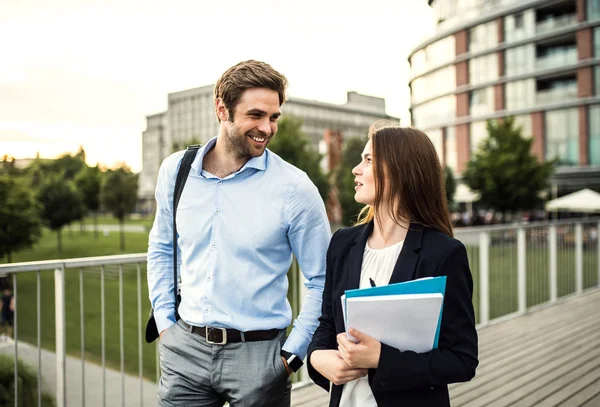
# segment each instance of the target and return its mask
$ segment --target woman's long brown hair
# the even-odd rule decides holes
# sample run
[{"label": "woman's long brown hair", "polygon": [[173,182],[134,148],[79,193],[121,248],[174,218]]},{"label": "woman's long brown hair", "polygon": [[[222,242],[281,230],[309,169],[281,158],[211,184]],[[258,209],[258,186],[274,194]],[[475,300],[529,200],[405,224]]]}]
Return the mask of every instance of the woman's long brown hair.
[{"label": "woman's long brown hair", "polygon": [[361,211],[357,224],[369,223],[375,216],[379,217],[384,203],[389,209],[391,218],[399,225],[401,221],[418,223],[435,229],[450,236],[453,236],[441,164],[434,147],[427,135],[417,129],[404,127],[386,127],[374,130],[373,126],[369,133],[373,150],[374,174],[376,195],[374,207],[368,205]]}]

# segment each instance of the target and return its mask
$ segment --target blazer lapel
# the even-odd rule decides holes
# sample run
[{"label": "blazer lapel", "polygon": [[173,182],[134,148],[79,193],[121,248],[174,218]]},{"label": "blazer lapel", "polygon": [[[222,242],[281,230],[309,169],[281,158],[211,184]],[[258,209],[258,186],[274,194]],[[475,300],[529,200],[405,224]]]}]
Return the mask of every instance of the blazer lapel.
[{"label": "blazer lapel", "polygon": [[346,261],[348,272],[347,289],[355,289],[359,288],[362,265],[365,247],[367,240],[373,229],[373,223],[372,221],[365,225],[362,231],[357,235],[349,249]]},{"label": "blazer lapel", "polygon": [[423,226],[419,224],[411,223],[404,243],[395,266],[389,284],[413,280],[417,262],[419,258],[418,252],[421,248],[422,244]]}]

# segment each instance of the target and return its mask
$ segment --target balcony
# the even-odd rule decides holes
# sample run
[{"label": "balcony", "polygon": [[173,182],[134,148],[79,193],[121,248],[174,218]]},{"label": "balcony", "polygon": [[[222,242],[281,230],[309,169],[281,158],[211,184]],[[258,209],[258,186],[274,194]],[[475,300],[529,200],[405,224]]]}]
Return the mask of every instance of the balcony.
[{"label": "balcony", "polygon": [[568,100],[577,99],[577,87],[560,88],[550,89],[537,91],[536,96],[536,104],[549,104]]},{"label": "balcony", "polygon": [[568,65],[576,64],[578,59],[578,54],[575,45],[568,47],[559,47],[551,49],[551,52],[547,52],[546,55],[542,56],[536,58],[536,70],[542,70],[556,68],[563,66]]},{"label": "balcony", "polygon": [[577,18],[576,14],[565,14],[558,16],[551,16],[547,18],[542,21],[537,22],[536,27],[536,34],[542,34],[554,31],[563,28],[577,24]]}]

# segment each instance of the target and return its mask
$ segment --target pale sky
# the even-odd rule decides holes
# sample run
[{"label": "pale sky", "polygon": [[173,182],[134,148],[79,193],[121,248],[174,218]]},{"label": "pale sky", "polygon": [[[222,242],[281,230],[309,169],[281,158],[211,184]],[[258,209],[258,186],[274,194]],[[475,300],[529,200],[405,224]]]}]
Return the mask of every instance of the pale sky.
[{"label": "pale sky", "polygon": [[222,72],[239,61],[250,59],[264,60],[285,75],[290,82],[288,95],[334,103],[344,103],[347,90],[386,98],[387,114],[400,117],[405,125],[409,121],[408,55],[412,49],[434,32],[434,16],[426,0],[304,0],[300,1],[250,0],[209,1],[199,0],[143,1],[121,0],[0,0],[0,157],[7,154],[20,158],[34,157],[37,151],[44,157],[52,157],[84,147],[89,165],[100,163],[110,166],[124,161],[136,172],[141,169],[141,134],[145,127],[145,116],[167,110],[167,93],[214,83]]}]

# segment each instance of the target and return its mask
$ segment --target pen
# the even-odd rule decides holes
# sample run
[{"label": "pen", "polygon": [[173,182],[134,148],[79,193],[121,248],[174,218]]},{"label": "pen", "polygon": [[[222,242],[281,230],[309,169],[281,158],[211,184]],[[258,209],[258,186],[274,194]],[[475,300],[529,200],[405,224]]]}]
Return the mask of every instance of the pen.
[{"label": "pen", "polygon": [[373,279],[371,278],[369,278],[369,280],[371,287],[376,287],[376,285]]}]

